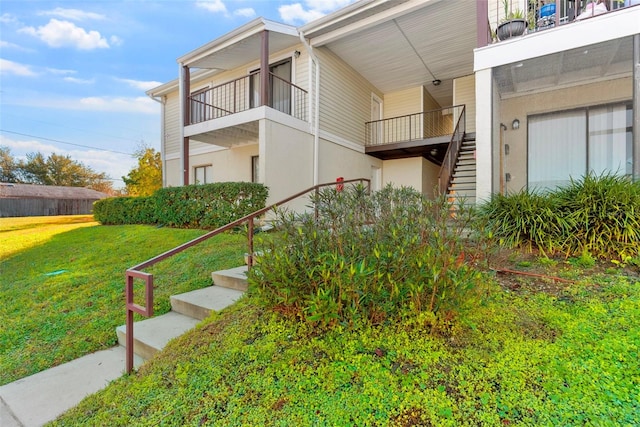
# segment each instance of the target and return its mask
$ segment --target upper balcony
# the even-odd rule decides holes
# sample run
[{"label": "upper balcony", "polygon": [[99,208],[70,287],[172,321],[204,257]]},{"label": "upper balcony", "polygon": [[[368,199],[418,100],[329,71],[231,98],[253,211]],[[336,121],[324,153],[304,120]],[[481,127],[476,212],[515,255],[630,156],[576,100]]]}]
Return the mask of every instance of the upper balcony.
[{"label": "upper balcony", "polygon": [[[189,116],[188,125],[192,125],[238,113],[263,105],[261,101],[261,80],[260,72],[256,72],[249,75],[206,89],[198,91],[189,96]],[[268,96],[267,106],[304,121],[308,121],[308,112],[307,91],[274,74],[269,72],[267,97]]]}]

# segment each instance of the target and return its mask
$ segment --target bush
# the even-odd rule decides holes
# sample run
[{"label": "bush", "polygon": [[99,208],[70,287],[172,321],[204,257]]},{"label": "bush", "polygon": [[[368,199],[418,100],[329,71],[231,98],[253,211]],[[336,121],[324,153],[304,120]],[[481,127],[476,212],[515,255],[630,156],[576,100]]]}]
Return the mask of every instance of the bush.
[{"label": "bush", "polygon": [[174,227],[211,229],[219,227],[251,213],[264,207],[268,193],[267,188],[260,184],[241,182],[226,182],[212,184],[165,188],[159,189],[151,197],[127,197],[103,199],[94,204],[94,217],[103,224],[161,224]]},{"label": "bush", "polygon": [[582,256],[586,253],[599,257],[619,258],[624,261],[638,256],[640,249],[640,183],[631,181],[627,178],[608,174],[596,176],[590,174],[577,181],[572,180],[569,185],[544,194],[539,194],[525,191],[509,195],[495,195],[492,200],[481,207],[480,211],[487,221],[489,230],[506,246],[536,248],[547,254],[560,252],[569,255]]},{"label": "bush", "polygon": [[362,186],[340,192],[328,188],[311,197],[313,213],[298,215],[284,211],[276,212],[281,234],[260,243],[262,251],[249,277],[252,288],[266,305],[284,313],[320,326],[366,322],[377,324],[408,314],[413,315],[424,313],[432,320],[449,319],[464,306],[478,279],[478,273],[465,262],[462,234],[472,218],[470,210],[462,207],[452,216],[451,205],[443,198],[431,202],[412,189],[388,187],[369,196]]}]

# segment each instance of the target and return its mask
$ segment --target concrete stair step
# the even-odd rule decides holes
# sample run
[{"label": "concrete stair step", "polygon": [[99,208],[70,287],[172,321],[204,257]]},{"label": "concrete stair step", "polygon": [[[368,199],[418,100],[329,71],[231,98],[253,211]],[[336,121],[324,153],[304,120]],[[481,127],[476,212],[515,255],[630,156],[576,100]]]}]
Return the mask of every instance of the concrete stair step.
[{"label": "concrete stair step", "polygon": [[247,273],[248,269],[246,265],[245,266],[237,267],[232,269],[217,271],[212,273],[212,279],[215,285],[218,286],[241,291],[246,291],[248,288]]},{"label": "concrete stair step", "polygon": [[[197,325],[200,320],[174,312],[170,312],[163,315],[140,321],[134,323],[134,353],[146,360],[151,358],[155,353],[163,349],[169,341],[183,334]],[[121,324],[116,330],[119,344],[125,347],[126,343],[126,326]]]},{"label": "concrete stair step", "polygon": [[455,175],[451,182],[452,187],[453,186],[457,186],[461,184],[474,184],[474,187],[476,182],[475,176],[471,176],[455,177]]},{"label": "concrete stair step", "polygon": [[475,177],[476,173],[475,169],[456,169],[454,172],[453,177]]},{"label": "concrete stair step", "polygon": [[231,305],[243,295],[242,291],[219,286],[211,286],[206,288],[200,289],[170,297],[172,311],[194,318],[198,320],[202,320],[209,316],[212,311],[219,311]]}]

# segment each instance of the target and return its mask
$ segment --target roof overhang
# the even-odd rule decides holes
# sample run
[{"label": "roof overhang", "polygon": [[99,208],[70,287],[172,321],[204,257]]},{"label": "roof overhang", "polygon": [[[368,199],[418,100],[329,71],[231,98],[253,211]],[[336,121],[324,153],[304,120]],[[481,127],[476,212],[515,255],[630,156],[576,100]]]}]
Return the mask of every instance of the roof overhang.
[{"label": "roof overhang", "polygon": [[271,21],[262,18],[258,18],[241,27],[182,56],[176,60],[179,64],[193,68],[212,69],[219,71],[234,69],[250,61],[260,57],[261,49],[261,34],[264,30],[269,31],[269,54],[294,46],[300,42],[298,31],[295,27]]},{"label": "roof overhang", "polygon": [[[363,0],[332,14],[301,27],[301,31],[313,47],[326,46],[381,91],[387,93],[418,86],[425,86],[432,96],[443,106],[452,105],[452,79],[473,74],[473,50],[477,47],[476,14],[477,2],[434,0]],[[430,84],[436,79],[442,83],[437,86]]]}]

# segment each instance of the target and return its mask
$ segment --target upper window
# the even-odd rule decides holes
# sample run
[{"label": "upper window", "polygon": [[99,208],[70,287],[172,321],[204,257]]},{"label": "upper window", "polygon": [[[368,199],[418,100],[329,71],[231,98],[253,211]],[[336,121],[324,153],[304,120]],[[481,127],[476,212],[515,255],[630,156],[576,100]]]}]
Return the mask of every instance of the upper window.
[{"label": "upper window", "polygon": [[[287,59],[270,65],[269,69],[270,73],[269,78],[269,106],[287,114],[291,114],[291,76],[292,66],[291,59]],[[256,70],[251,73],[251,107],[256,107],[260,105],[260,77],[259,70]]]},{"label": "upper window", "polygon": [[631,105],[626,103],[587,108],[528,117],[528,185],[530,189],[537,190],[551,189],[569,183],[570,179],[578,179],[588,172],[597,175],[608,173],[619,175],[632,175],[632,110]]}]

